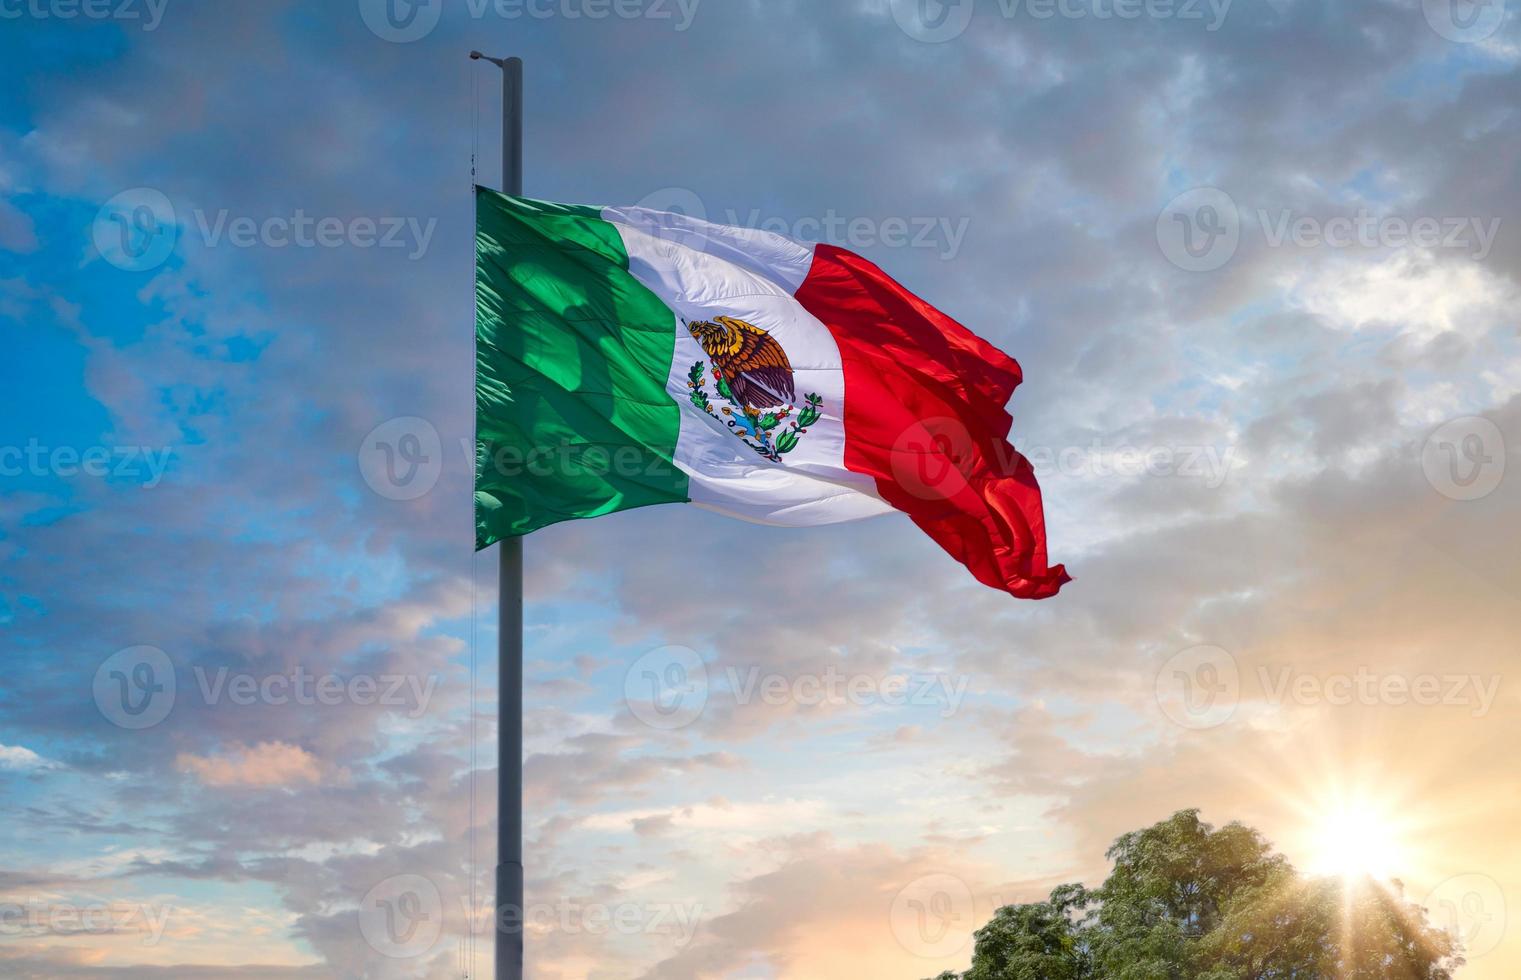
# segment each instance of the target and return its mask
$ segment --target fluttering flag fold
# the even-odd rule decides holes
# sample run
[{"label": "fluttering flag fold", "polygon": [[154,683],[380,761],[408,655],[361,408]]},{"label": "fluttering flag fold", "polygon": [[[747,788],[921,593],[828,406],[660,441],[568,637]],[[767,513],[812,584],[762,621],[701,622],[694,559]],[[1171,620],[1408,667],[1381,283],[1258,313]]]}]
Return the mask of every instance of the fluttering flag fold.
[{"label": "fluttering flag fold", "polygon": [[1022,377],[1018,362],[895,282],[875,265],[843,249],[641,208],[598,208],[538,202],[477,187],[476,548],[555,523],[661,503],[688,502],[752,522],[790,526],[819,525],[902,511],[985,584],[1027,599],[1052,596],[1068,578],[1061,565],[1048,565],[1041,496],[1031,465],[1007,442],[1012,420],[1005,406]]}]

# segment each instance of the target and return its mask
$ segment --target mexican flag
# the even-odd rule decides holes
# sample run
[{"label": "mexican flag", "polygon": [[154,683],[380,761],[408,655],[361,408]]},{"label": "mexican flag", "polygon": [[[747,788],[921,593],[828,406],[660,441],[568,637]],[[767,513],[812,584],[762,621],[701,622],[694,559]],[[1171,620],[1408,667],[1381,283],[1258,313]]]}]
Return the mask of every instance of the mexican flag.
[{"label": "mexican flag", "polygon": [[477,188],[476,548],[555,523],[663,503],[690,503],[745,520],[771,525],[810,526],[903,512],[983,583],[1022,597],[1050,597],[1068,579],[1061,565],[1048,565],[1040,492],[1030,465],[1006,440],[1012,421],[1005,407],[1022,374],[1015,361],[847,250],[640,208],[602,208],[546,203]]}]

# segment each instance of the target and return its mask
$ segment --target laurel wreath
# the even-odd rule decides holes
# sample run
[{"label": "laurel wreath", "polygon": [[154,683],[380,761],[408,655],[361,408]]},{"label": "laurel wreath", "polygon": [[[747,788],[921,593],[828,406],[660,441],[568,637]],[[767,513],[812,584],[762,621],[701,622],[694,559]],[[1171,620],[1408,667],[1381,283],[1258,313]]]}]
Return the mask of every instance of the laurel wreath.
[{"label": "laurel wreath", "polygon": [[[805,404],[788,423],[793,411],[792,406],[763,414],[754,420],[759,439],[752,439],[732,417],[732,408],[714,409],[706,389],[706,362],[698,361],[692,366],[688,377],[689,397],[694,405],[724,425],[758,454],[774,462],[781,462],[781,456],[794,450],[807,430],[821,419],[822,396],[814,393],[805,394]],[[725,378],[715,370],[715,387],[719,395],[732,405],[737,405]]]}]

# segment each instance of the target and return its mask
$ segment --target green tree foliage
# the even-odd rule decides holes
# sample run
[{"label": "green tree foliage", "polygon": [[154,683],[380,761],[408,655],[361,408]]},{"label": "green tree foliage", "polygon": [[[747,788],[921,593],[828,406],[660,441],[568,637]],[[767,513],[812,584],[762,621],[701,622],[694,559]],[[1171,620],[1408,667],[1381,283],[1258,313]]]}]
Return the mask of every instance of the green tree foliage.
[{"label": "green tree foliage", "polygon": [[972,966],[965,974],[945,973],[935,980],[1450,980],[1463,961],[1453,937],[1429,925],[1424,909],[1404,899],[1401,883],[1309,878],[1298,873],[1259,833],[1236,822],[1216,830],[1190,809],[1146,829],[1122,835],[1106,853],[1115,867],[1101,887],[1090,891],[1079,885],[1060,885],[1047,901],[1001,908],[977,934]]},{"label": "green tree foliage", "polygon": [[1004,907],[998,910],[992,921],[977,932],[974,958],[971,970],[965,974],[965,980],[1077,980],[1090,975],[1082,932],[1075,919],[1091,901],[1089,893],[1080,885],[1064,885],[1057,888],[1046,902]]}]

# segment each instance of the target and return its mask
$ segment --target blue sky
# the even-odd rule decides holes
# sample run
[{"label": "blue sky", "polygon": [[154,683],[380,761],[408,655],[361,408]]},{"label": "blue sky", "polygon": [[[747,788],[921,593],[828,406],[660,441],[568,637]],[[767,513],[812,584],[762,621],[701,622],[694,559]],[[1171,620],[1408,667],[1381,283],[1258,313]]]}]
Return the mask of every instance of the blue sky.
[{"label": "blue sky", "polygon": [[[1259,826],[1299,864],[1324,858],[1317,829],[1341,801],[1385,818],[1409,893],[1434,909],[1471,895],[1521,906],[1509,747],[1520,733],[1511,673],[1521,588],[1517,479],[1504,454],[1521,434],[1518,13],[1429,0],[1151,5],[1133,18],[1087,0],[1057,9],[966,0],[937,11],[905,0],[423,4],[407,41],[375,2],[135,3],[76,18],[63,0],[0,4],[0,311],[7,410],[0,419],[0,611],[9,673],[1,690],[0,974],[28,977],[458,977],[466,966],[469,894],[489,895],[494,827],[494,554],[471,555],[471,166],[495,184],[499,75],[465,53],[519,54],[527,64],[525,191],[544,200],[676,207],[810,237],[823,228],[1019,359],[1027,380],[1012,402],[1015,442],[1038,463],[1055,559],[1076,577],[1057,599],[1025,604],[982,588],[904,519],[796,531],[756,528],[685,508],[654,508],[546,529],[528,540],[528,901],[542,913],[527,941],[535,977],[921,977],[967,964],[969,934],[999,905],[1102,876],[1108,841],[1185,806]],[[423,493],[376,487],[375,433],[435,433]],[[1473,924],[1466,978],[1514,976],[1521,950],[1501,913]],[[1362,674],[1407,685],[1471,678],[1453,697],[1336,696]],[[639,696],[646,670],[680,680],[692,716],[672,727]],[[376,923],[405,894],[437,913],[404,943]],[[753,552],[764,582],[738,599],[713,570],[733,551]],[[944,936],[911,929],[903,909],[941,895]],[[116,686],[173,676],[175,692],[121,701]],[[1201,711],[1182,685],[1224,679],[1225,701]],[[1207,204],[1234,231],[1194,255]],[[861,695],[822,702],[810,693],[834,677],[856,682]],[[331,242],[291,238],[302,219],[334,228]],[[883,242],[894,220],[925,231],[918,244]],[[1369,240],[1329,244],[1362,211]],[[1398,231],[1424,219],[1441,233],[1423,244]]]}]

